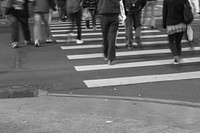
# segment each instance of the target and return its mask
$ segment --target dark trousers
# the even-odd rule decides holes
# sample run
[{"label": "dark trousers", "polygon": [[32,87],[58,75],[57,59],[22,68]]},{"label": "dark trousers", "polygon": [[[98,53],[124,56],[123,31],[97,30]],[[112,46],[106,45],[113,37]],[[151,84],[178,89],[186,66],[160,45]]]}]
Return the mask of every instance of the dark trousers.
[{"label": "dark trousers", "polygon": [[72,23],[71,31],[73,31],[75,25],[77,25],[77,39],[81,40],[81,33],[82,31],[81,26],[81,22],[82,12],[80,9],[79,11],[75,13],[69,14],[69,16],[73,24]]},{"label": "dark trousers", "polygon": [[17,17],[13,15],[9,15],[9,19],[11,23],[11,38],[12,42],[19,42],[20,38],[20,37],[19,34],[20,36],[19,30],[20,32],[19,28],[19,25],[21,25],[22,31],[24,38],[26,41],[30,41],[31,39],[30,32],[29,28],[28,17]]},{"label": "dark trousers", "polygon": [[128,15],[125,22],[126,22],[125,25],[126,42],[128,45],[132,45],[133,43],[133,39],[134,41],[133,36],[133,26],[135,30],[135,39],[140,40],[141,40],[141,25],[142,27],[141,22],[141,11],[140,11],[138,12],[137,12],[131,15]]},{"label": "dark trousers", "polygon": [[92,18],[92,23],[94,28],[96,25],[96,10],[90,10]]},{"label": "dark trousers", "polygon": [[181,42],[184,32],[179,32],[181,33],[177,33],[170,35],[168,35],[169,43],[169,47],[174,57],[175,56],[180,56],[181,54]]},{"label": "dark trousers", "polygon": [[118,28],[119,22],[118,18],[118,14],[111,14],[109,15],[101,15],[101,23],[103,38],[103,49],[104,57],[105,57],[112,61],[113,60],[115,59],[116,55],[115,50],[116,36]]},{"label": "dark trousers", "polygon": [[[93,28],[96,26],[96,10],[89,10],[91,14],[91,16]],[[90,20],[86,20],[86,27],[89,28],[90,28]]]}]

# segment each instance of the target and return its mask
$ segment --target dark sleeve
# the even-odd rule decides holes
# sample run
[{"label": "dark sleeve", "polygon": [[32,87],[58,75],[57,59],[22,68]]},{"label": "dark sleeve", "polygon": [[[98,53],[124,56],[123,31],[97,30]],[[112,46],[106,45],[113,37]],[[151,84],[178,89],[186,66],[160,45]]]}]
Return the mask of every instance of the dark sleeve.
[{"label": "dark sleeve", "polygon": [[99,0],[97,6],[97,10],[99,14],[101,11],[102,4],[102,0]]},{"label": "dark sleeve", "polygon": [[90,0],[82,0],[82,7],[85,8],[89,7],[90,5]]},{"label": "dark sleeve", "polygon": [[146,4],[146,0],[142,0],[141,7],[143,8]]},{"label": "dark sleeve", "polygon": [[166,29],[166,20],[168,12],[168,7],[166,6],[168,6],[166,2],[166,0],[164,0],[163,5],[163,11],[162,12],[163,16],[162,14],[163,18],[163,22],[162,25],[163,23],[163,28]]},{"label": "dark sleeve", "polygon": [[48,0],[49,4],[51,9],[55,11],[56,9],[56,4],[55,0]]}]

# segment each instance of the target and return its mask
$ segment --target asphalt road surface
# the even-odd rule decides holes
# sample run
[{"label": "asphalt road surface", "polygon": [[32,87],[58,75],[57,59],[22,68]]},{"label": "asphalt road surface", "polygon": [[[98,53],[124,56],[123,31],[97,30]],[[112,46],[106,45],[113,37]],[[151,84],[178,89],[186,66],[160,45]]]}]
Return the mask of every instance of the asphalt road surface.
[{"label": "asphalt road surface", "polygon": [[[13,49],[8,45],[10,36],[8,26],[1,26],[1,31],[0,68],[0,87],[3,89],[12,86],[35,86],[39,88],[45,89],[53,93],[59,93],[89,95],[98,95],[138,97],[184,101],[195,102],[200,102],[200,55],[200,49],[198,40],[198,33],[200,30],[198,29],[199,17],[196,17],[194,23],[195,39],[193,52],[188,46],[187,41],[183,38],[183,50],[182,54],[183,58],[183,62],[179,65],[172,64],[173,58],[167,44],[167,34],[158,25],[157,29],[151,29],[148,25],[143,27],[142,30],[143,49],[137,47],[136,44],[134,50],[128,50],[125,46],[124,26],[120,24],[117,40],[117,58],[114,65],[110,66],[103,60],[102,49],[102,40],[99,20],[97,18],[97,25],[98,29],[95,31],[91,29],[84,29],[85,22],[81,23],[83,24],[82,36],[84,43],[80,45],[74,44],[76,42],[67,40],[67,36],[66,31],[69,29],[70,21],[62,22],[54,19],[51,24],[51,32],[58,43],[44,44],[37,48],[33,46],[25,46],[22,41],[19,49]],[[157,23],[161,21],[160,15],[161,11],[160,6],[156,7],[157,13]]]}]

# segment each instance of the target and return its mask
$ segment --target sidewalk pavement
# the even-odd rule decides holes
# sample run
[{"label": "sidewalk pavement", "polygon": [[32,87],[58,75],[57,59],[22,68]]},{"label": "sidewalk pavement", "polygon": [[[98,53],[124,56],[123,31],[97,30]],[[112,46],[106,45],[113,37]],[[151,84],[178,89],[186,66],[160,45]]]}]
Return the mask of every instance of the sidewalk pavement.
[{"label": "sidewalk pavement", "polygon": [[0,99],[0,132],[3,133],[200,133],[200,106],[196,105],[184,106],[173,101],[159,102],[149,100],[134,98],[111,97],[99,96],[83,96],[65,95],[50,94],[32,98],[8,99]]}]

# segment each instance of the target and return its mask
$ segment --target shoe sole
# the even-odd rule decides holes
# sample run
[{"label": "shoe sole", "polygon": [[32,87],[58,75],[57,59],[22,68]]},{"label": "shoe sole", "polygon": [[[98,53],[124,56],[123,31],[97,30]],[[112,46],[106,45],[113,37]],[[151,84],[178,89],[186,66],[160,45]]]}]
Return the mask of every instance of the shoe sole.
[{"label": "shoe sole", "polygon": [[36,44],[33,46],[38,47],[40,46],[40,44]]}]

